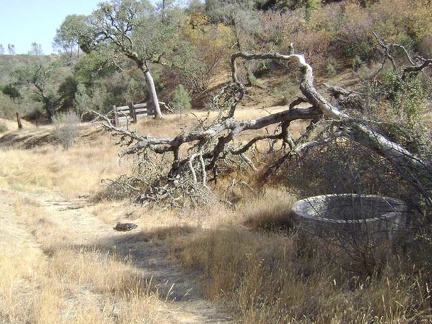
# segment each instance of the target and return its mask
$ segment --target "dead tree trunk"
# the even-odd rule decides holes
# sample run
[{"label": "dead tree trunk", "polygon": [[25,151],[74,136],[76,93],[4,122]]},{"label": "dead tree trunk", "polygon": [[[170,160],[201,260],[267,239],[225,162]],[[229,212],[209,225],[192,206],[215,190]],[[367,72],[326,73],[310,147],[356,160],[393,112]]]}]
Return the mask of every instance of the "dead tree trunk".
[{"label": "dead tree trunk", "polygon": [[[177,179],[183,177],[189,177],[193,183],[201,183],[205,186],[207,177],[205,172],[212,172],[220,161],[224,161],[236,156],[248,165],[253,167],[252,161],[244,155],[256,143],[263,140],[280,140],[288,144],[291,150],[289,154],[298,154],[309,147],[317,145],[324,145],[335,138],[343,136],[355,141],[379,154],[391,162],[394,167],[430,201],[432,201],[432,172],[429,161],[425,161],[375,130],[368,122],[353,118],[328,101],[317,90],[314,85],[313,68],[305,61],[304,56],[296,54],[285,55],[277,53],[269,53],[255,54],[240,52],[231,56],[232,82],[225,87],[219,97],[224,97],[219,118],[206,125],[202,123],[192,130],[183,132],[173,138],[158,138],[143,136],[115,127],[106,118],[104,126],[122,138],[122,144],[127,147],[123,150],[122,155],[131,154],[139,155],[144,154],[148,160],[149,152],[159,154],[172,153],[173,158],[171,167],[166,176],[170,179]],[[299,70],[301,74],[299,88],[305,98],[296,99],[285,111],[254,120],[235,120],[236,107],[244,95],[244,86],[238,78],[237,62],[241,59],[246,60],[281,60],[287,62],[290,66]],[[336,131],[325,140],[298,144],[289,138],[287,130],[291,121],[300,119],[317,120],[323,118],[329,122],[338,126]],[[280,125],[278,133],[267,135],[256,135],[246,143],[240,143],[233,141],[237,136],[246,131],[262,129],[270,125]],[[310,106],[306,108],[299,108],[295,105],[301,102],[308,102]],[[184,146],[189,148],[186,150],[179,150]],[[197,174],[203,175],[199,180]]]},{"label": "dead tree trunk", "polygon": [[[364,146],[369,148],[378,153],[390,161],[406,180],[415,185],[422,194],[432,203],[432,188],[430,184],[432,181],[432,170],[430,161],[425,161],[410,152],[398,144],[390,140],[372,128],[365,122],[355,120],[328,102],[316,89],[313,83],[313,71],[311,66],[307,63],[302,55],[284,55],[277,53],[261,54],[238,53],[233,55],[231,60],[232,68],[232,77],[234,81],[238,83],[236,63],[236,58],[251,59],[277,59],[287,61],[297,66],[302,72],[302,76],[300,84],[300,90],[312,106],[317,108],[328,118],[340,121],[340,125],[345,129],[344,135]],[[429,65],[422,64],[423,68]]]},{"label": "dead tree trunk", "polygon": [[155,118],[163,118],[163,116],[160,107],[159,100],[154,82],[153,78],[148,65],[149,63],[148,61],[138,57],[137,52],[125,51],[125,55],[136,63],[139,68],[143,73],[147,84],[150,97],[150,101],[152,102],[155,112]]},{"label": "dead tree trunk", "polygon": [[155,113],[155,118],[161,118],[163,117],[161,111],[158,97],[153,78],[149,70],[147,68],[144,72],[144,74],[148,88],[149,88],[150,98],[150,102],[151,100]]}]

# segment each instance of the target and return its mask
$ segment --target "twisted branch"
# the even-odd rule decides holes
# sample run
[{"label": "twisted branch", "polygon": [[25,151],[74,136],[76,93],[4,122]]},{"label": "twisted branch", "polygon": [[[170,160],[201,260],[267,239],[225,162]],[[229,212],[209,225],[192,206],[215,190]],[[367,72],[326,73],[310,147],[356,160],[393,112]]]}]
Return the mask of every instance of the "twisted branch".
[{"label": "twisted branch", "polygon": [[[348,114],[341,111],[324,98],[316,89],[313,83],[313,69],[305,60],[302,55],[295,54],[285,55],[277,53],[268,53],[254,54],[242,52],[231,55],[232,82],[224,89],[231,89],[231,99],[227,115],[220,114],[218,118],[207,125],[203,123],[196,129],[182,132],[173,138],[159,138],[139,135],[133,132],[115,127],[106,117],[103,126],[121,138],[120,144],[126,147],[121,153],[121,157],[129,154],[138,155],[148,151],[158,154],[173,153],[173,161],[168,177],[191,177],[191,182],[197,184],[199,180],[196,171],[200,168],[202,173],[201,184],[206,187],[206,171],[214,171],[219,161],[227,161],[229,157],[237,157],[251,167],[255,168],[252,161],[244,154],[259,141],[271,139],[275,140],[279,139],[288,143],[291,151],[286,154],[284,158],[292,154],[297,154],[317,145],[324,145],[341,136],[351,139],[371,149],[387,159],[399,170],[403,170],[402,175],[419,188],[428,199],[432,199],[432,189],[429,184],[432,180],[432,172],[429,163],[421,159],[398,144],[390,140],[375,130],[365,122],[351,118]],[[234,119],[237,104],[243,96],[244,88],[238,77],[237,63],[238,59],[251,60],[257,60],[272,59],[285,61],[302,72],[299,87],[305,98],[297,98],[286,110],[257,119],[243,120]],[[335,132],[327,138],[308,142],[300,145],[289,137],[287,129],[293,120],[311,120],[316,121],[323,118],[339,123],[340,131]],[[237,146],[233,144],[233,140],[245,131],[259,130],[271,125],[280,125],[279,132],[272,135],[256,135],[244,145]],[[307,108],[297,108],[297,104],[307,101],[311,105]],[[429,64],[430,59],[420,66],[412,67],[413,72]],[[180,147],[188,147],[186,155],[180,157]],[[192,163],[196,157],[200,158],[198,164]],[[280,159],[275,165],[281,163]],[[363,103],[358,101],[358,106]],[[417,176],[422,173],[422,177]]]}]

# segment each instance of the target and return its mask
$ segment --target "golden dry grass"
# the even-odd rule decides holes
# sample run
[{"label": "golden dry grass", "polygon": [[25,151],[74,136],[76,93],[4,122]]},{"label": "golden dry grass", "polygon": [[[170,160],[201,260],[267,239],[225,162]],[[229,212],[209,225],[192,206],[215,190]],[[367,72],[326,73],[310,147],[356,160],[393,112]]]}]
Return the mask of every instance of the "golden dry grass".
[{"label": "golden dry grass", "polygon": [[114,140],[107,136],[98,136],[90,141],[85,138],[67,151],[55,145],[50,144],[27,150],[11,147],[0,151],[0,157],[4,162],[0,167],[0,182],[2,186],[24,191],[53,190],[72,196],[93,194],[99,189],[101,179],[114,177],[126,172],[130,168],[127,159],[123,159],[121,164],[116,154],[118,152],[114,144]]},{"label": "golden dry grass", "polygon": [[[241,323],[388,323],[425,322],[431,319],[430,292],[427,274],[412,266],[406,259],[388,257],[379,277],[367,277],[346,272],[323,251],[341,252],[325,242],[301,232],[292,219],[289,211],[296,198],[280,187],[250,188],[241,185],[233,186],[230,180],[221,179],[221,191],[240,198],[234,209],[221,203],[197,209],[175,210],[151,209],[133,205],[127,200],[98,202],[84,209],[104,224],[114,224],[118,221],[134,221],[143,231],[135,238],[158,243],[162,246],[201,282],[209,299],[223,303]],[[135,322],[158,323],[175,323],[164,300],[141,275],[130,261],[113,254],[102,246],[78,244],[79,232],[65,225],[61,227],[45,214],[37,195],[53,191],[69,199],[94,194],[101,190],[101,179],[113,179],[130,171],[132,161],[125,159],[119,164],[115,142],[110,136],[87,128],[75,146],[66,151],[51,143],[26,150],[14,147],[0,150],[0,158],[5,162],[0,165],[0,189],[15,193],[4,206],[14,217],[10,220],[0,217],[0,251],[7,251],[0,255],[0,320],[9,323],[127,323]],[[163,120],[144,120],[137,125],[139,132],[152,135],[175,136],[181,127],[191,128],[196,117],[184,116],[168,116]],[[243,109],[238,113],[243,118],[255,118],[268,114],[263,110]],[[299,135],[305,124],[300,123],[293,133]],[[344,254],[337,254],[340,260],[349,261]],[[78,241],[76,245],[70,244],[71,237]],[[205,113],[197,112],[198,118],[204,118]],[[233,174],[239,178],[249,175]]]},{"label": "golden dry grass", "polygon": [[[146,278],[126,259],[121,259],[104,248],[79,244],[81,239],[76,230],[60,223],[48,214],[41,198],[51,192],[70,198],[91,195],[101,189],[101,179],[114,178],[131,170],[126,158],[120,163],[117,155],[118,149],[108,134],[96,134],[90,139],[82,136],[76,145],[67,151],[51,143],[29,149],[9,147],[1,150],[0,157],[4,162],[0,168],[0,187],[3,192],[1,204],[5,206],[0,217],[0,272],[0,323],[128,323],[135,322],[158,323],[177,323],[155,289],[150,279]],[[114,224],[120,217],[124,217],[125,207],[140,218],[139,208],[130,207],[126,202],[104,202],[88,207],[91,212],[107,224]],[[166,220],[161,223],[160,214],[153,215],[153,223],[162,226],[174,218],[173,214],[162,215]],[[37,133],[44,134],[51,128],[37,129]],[[70,242],[76,238],[76,245]]]},{"label": "golden dry grass", "polygon": [[9,191],[2,194],[9,197],[5,213],[0,217],[1,225],[0,247],[2,252],[0,256],[0,317],[1,323],[127,323],[141,321],[152,323],[160,323],[166,320],[164,303],[160,301],[149,280],[144,279],[140,273],[126,260],[120,259],[106,250],[96,246],[74,245],[70,243],[70,234],[66,231],[59,232],[37,200],[29,198],[23,193],[13,194]]},{"label": "golden dry grass", "polygon": [[[167,243],[173,254],[187,267],[202,274],[206,295],[213,300],[223,300],[233,312],[239,314],[242,323],[389,323],[426,322],[431,319],[430,299],[428,276],[405,260],[389,255],[381,274],[376,277],[369,277],[344,270],[341,265],[354,261],[343,250],[337,249],[327,241],[300,231],[289,222],[290,216],[286,208],[291,204],[288,196],[282,197],[270,192],[257,199],[244,204],[239,210],[243,215],[235,215],[237,221],[243,219],[248,227],[253,226],[252,230],[241,225],[197,230],[186,239],[175,234],[168,236]],[[381,247],[376,247],[372,252],[378,255]]]},{"label": "golden dry grass", "polygon": [[[75,250],[68,248],[57,250],[48,257],[40,253],[34,253],[25,246],[16,246],[13,253],[0,256],[2,274],[0,284],[1,297],[0,302],[0,317],[2,322],[11,323],[116,323],[128,323],[136,321],[144,321],[150,323],[158,323],[163,322],[165,317],[161,311],[164,307],[157,297],[150,289],[146,290],[145,286],[150,287],[150,283],[142,282],[139,276],[131,272],[128,265],[112,256],[97,250]],[[5,249],[10,248],[10,242],[2,242],[1,247]]]},{"label": "golden dry grass", "polygon": [[[209,120],[207,121],[215,120],[219,114],[215,111],[209,113],[205,111],[194,111],[190,113],[182,115],[167,115],[162,119],[148,119],[140,120],[136,126],[132,124],[131,128],[136,130],[141,133],[155,136],[174,137],[183,129],[187,130],[194,126],[198,121]],[[286,107],[280,106],[267,108],[263,107],[245,107],[237,109],[235,116],[236,119],[244,120],[251,119],[258,119],[269,115],[270,114],[282,111],[286,109]],[[292,131],[294,137],[298,137],[308,123],[307,121],[294,121],[290,128]]]}]

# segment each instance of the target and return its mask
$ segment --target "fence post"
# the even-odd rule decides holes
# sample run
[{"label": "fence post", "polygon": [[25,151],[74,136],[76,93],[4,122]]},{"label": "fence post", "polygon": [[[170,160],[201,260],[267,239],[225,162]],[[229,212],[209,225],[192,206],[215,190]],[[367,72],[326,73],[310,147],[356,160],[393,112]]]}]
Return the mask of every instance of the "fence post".
[{"label": "fence post", "polygon": [[113,108],[114,116],[114,126],[116,127],[120,126],[119,125],[118,113],[117,108],[114,104]]},{"label": "fence post", "polygon": [[133,101],[132,102],[130,108],[130,114],[132,118],[134,123],[136,124],[137,122],[137,117],[135,105]]},{"label": "fence post", "polygon": [[147,115],[150,116],[154,116],[155,114],[155,109],[153,104],[151,100],[150,99],[147,103]]},{"label": "fence post", "polygon": [[19,113],[20,112],[16,112],[17,121],[18,125],[18,129],[22,129],[23,127]]}]

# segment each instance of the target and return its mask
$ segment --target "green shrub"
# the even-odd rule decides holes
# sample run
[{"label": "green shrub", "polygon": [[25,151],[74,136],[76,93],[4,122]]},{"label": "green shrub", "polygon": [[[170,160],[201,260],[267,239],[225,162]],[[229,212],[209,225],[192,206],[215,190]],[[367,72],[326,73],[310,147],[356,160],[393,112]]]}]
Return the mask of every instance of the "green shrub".
[{"label": "green shrub", "polygon": [[253,73],[248,73],[248,76],[247,77],[250,85],[254,87],[255,86],[257,85],[257,79]]},{"label": "green shrub", "polygon": [[2,89],[3,94],[7,95],[8,96],[12,99],[18,99],[22,96],[21,95],[18,89],[13,85],[9,84],[5,86]]},{"label": "green shrub", "polygon": [[0,133],[3,133],[7,131],[8,129],[7,125],[3,122],[0,122]]},{"label": "green shrub", "polygon": [[171,105],[176,112],[182,112],[190,110],[192,108],[190,95],[182,84],[178,84],[176,88],[171,103]]},{"label": "green shrub", "polygon": [[327,76],[330,77],[335,77],[337,73],[337,61],[334,57],[330,56],[327,60],[326,71],[327,69]]},{"label": "green shrub", "polygon": [[0,118],[5,118],[9,119],[14,118],[15,114],[19,109],[19,105],[12,100],[9,96],[4,94],[0,91]]},{"label": "green shrub", "polygon": [[362,68],[365,64],[362,60],[357,54],[352,60],[352,69],[357,72],[358,70]]},{"label": "green shrub", "polygon": [[383,86],[382,90],[390,104],[391,114],[396,122],[401,122],[410,126],[415,126],[420,119],[421,114],[424,109],[425,99],[425,94],[422,85],[421,75],[404,75],[389,68],[383,70],[381,77]]}]

